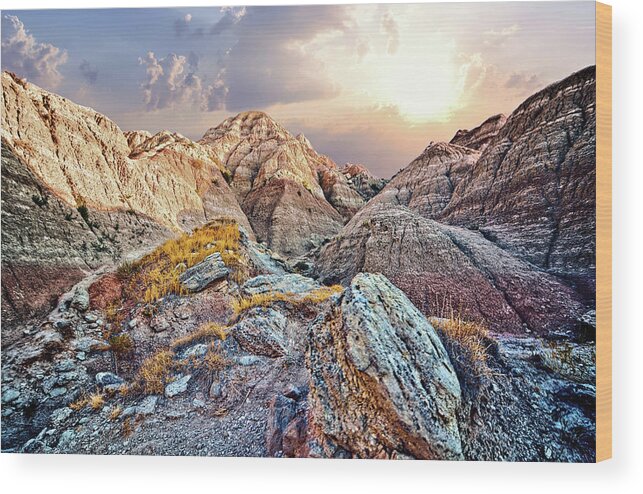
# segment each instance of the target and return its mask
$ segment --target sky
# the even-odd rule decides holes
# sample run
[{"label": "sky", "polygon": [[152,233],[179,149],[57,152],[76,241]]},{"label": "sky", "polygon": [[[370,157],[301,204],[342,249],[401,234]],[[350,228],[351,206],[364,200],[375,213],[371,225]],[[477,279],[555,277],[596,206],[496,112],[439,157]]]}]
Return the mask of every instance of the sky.
[{"label": "sky", "polygon": [[576,2],[529,2],[394,4],[304,6],[2,11],[2,70],[10,70],[40,86],[107,115],[124,130],[175,131],[195,140],[226,118],[246,110],[264,110],[294,134],[304,133],[315,149],[339,163],[363,163],[377,175],[387,178],[412,161],[431,141],[450,140],[458,129],[475,127],[491,115],[510,112],[535,91],[595,62],[595,2]]}]

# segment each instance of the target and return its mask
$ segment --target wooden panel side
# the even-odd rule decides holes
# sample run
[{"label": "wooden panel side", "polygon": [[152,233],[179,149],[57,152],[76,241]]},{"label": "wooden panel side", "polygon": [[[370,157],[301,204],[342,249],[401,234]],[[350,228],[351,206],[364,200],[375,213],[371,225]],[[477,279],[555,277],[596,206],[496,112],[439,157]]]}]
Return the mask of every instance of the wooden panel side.
[{"label": "wooden panel side", "polygon": [[611,139],[612,125],[612,9],[609,5],[596,3],[596,53],[597,83],[596,87],[597,121],[596,155],[597,177],[596,187],[597,241],[596,261],[597,265],[596,299],[597,309],[597,330],[596,427],[596,460],[601,461],[612,457],[612,251],[611,247],[612,235],[612,143]]}]

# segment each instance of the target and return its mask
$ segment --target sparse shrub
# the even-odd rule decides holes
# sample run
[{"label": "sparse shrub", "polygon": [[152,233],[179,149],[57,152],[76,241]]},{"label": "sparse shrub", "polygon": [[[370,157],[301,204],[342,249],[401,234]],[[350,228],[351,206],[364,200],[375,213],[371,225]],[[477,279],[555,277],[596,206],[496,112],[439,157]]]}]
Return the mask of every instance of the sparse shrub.
[{"label": "sparse shrub", "polygon": [[79,411],[86,407],[88,405],[89,401],[89,400],[86,396],[82,396],[73,402],[68,405],[68,407],[75,411]]},{"label": "sparse shrub", "polygon": [[32,199],[35,204],[40,207],[47,205],[48,201],[48,199],[46,195],[40,195],[34,194],[33,196],[32,194]]},{"label": "sparse shrub", "polygon": [[344,288],[340,285],[335,285],[327,287],[325,286],[314,290],[304,295],[292,293],[271,292],[267,292],[259,294],[254,294],[248,297],[240,297],[233,300],[232,307],[235,314],[239,314],[253,307],[267,307],[277,302],[285,302],[293,305],[318,304],[323,302],[336,293],[340,293]]},{"label": "sparse shrub", "polygon": [[64,217],[66,221],[71,221],[73,218],[73,216],[71,212],[69,212],[65,214]]},{"label": "sparse shrub", "polygon": [[102,408],[105,402],[104,396],[103,394],[99,392],[94,392],[96,393],[91,394],[88,399],[88,405],[94,410],[98,410]]},{"label": "sparse shrub", "polygon": [[82,219],[91,227],[91,223],[89,219],[89,214],[88,209],[85,203],[83,202],[77,206],[77,210],[79,213]]},{"label": "sparse shrub", "polygon": [[125,334],[114,335],[109,338],[109,349],[115,354],[125,354],[129,353],[133,350],[134,344],[132,339],[129,334],[123,333]]},{"label": "sparse shrub", "polygon": [[212,322],[211,323],[207,323],[201,326],[195,331],[175,340],[171,344],[171,348],[176,349],[185,346],[189,344],[207,339],[215,339],[223,341],[225,340],[228,334],[228,328]]},{"label": "sparse shrub", "polygon": [[129,279],[132,275],[136,273],[138,267],[137,263],[128,261],[123,261],[117,268],[116,273],[118,278],[123,281]]},{"label": "sparse shrub", "polygon": [[208,351],[200,363],[200,367],[206,370],[211,373],[214,372],[218,372],[224,369],[230,363],[228,359],[222,355],[220,348],[212,344],[208,347]]},{"label": "sparse shrub", "polygon": [[109,416],[109,419],[113,421],[117,420],[121,415],[122,413],[122,408],[118,405],[113,408],[112,409]]},{"label": "sparse shrub", "polygon": [[144,392],[148,394],[162,394],[167,383],[173,366],[174,353],[168,350],[162,350],[147,358],[142,364],[138,373],[138,377],[141,382]]},{"label": "sparse shrub", "polygon": [[127,417],[123,422],[121,432],[124,437],[130,437],[133,432],[133,427],[131,423],[131,421],[129,417]]},{"label": "sparse shrub", "polygon": [[457,315],[450,318],[431,318],[430,322],[438,332],[445,347],[452,361],[456,367],[476,377],[491,376],[491,371],[488,363],[489,353],[489,338],[488,329],[479,323],[464,320]]},{"label": "sparse shrub", "polygon": [[223,177],[227,184],[230,184],[232,181],[232,173],[227,169],[225,168],[221,170]]}]

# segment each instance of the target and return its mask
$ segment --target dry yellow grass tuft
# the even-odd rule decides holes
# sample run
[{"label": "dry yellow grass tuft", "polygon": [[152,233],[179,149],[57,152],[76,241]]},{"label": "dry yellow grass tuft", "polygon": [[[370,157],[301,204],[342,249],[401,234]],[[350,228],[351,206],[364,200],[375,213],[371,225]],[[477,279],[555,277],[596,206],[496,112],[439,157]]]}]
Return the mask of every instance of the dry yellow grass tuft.
[{"label": "dry yellow grass tuft", "polygon": [[228,335],[228,328],[218,324],[210,322],[201,326],[195,331],[173,341],[170,345],[172,349],[176,349],[194,342],[212,338],[224,341]]},{"label": "dry yellow grass tuft", "polygon": [[211,344],[208,349],[208,351],[200,363],[200,367],[205,369],[209,372],[217,372],[223,370],[230,363],[227,358],[223,356],[219,347],[215,346],[215,344]]},{"label": "dry yellow grass tuft", "polygon": [[232,221],[217,221],[168,241],[135,263],[124,266],[119,270],[119,275],[130,278],[129,288],[131,293],[139,293],[138,300],[148,303],[153,303],[169,294],[186,294],[179,280],[179,276],[187,269],[201,262],[208,256],[215,252],[220,252],[225,263],[235,272],[243,267],[242,257],[239,251],[240,232],[237,224]]},{"label": "dry yellow grass tuft", "polygon": [[148,394],[159,394],[163,393],[173,367],[174,352],[167,350],[162,350],[147,358],[141,365],[138,372],[138,377],[141,383],[144,392]]},{"label": "dry yellow grass tuft", "polygon": [[133,351],[134,343],[132,339],[128,334],[124,333],[125,334],[116,335],[109,337],[109,349],[116,354],[125,354]]},{"label": "dry yellow grass tuft", "polygon": [[86,396],[82,396],[82,397],[69,404],[68,407],[77,412],[81,410],[86,407],[89,402],[88,398]]},{"label": "dry yellow grass tuft", "polygon": [[488,352],[489,348],[487,343],[489,334],[487,328],[479,323],[464,320],[458,316],[453,316],[450,318],[432,318],[429,320],[442,336],[442,341],[450,352],[451,357],[456,359],[461,365],[465,367],[476,376],[490,375],[491,372],[488,366]]},{"label": "dry yellow grass tuft", "polygon": [[325,286],[314,290],[303,296],[295,293],[267,292],[246,297],[241,297],[233,300],[232,307],[235,314],[239,314],[253,307],[267,307],[277,302],[285,302],[296,306],[304,304],[316,304],[321,303],[337,293],[340,293],[344,288],[340,285],[335,285],[327,287]]},{"label": "dry yellow grass tuft", "polygon": [[88,399],[88,405],[94,410],[98,410],[102,408],[105,402],[105,399],[103,394],[99,392],[94,392],[96,393],[91,394]]},{"label": "dry yellow grass tuft", "polygon": [[311,303],[315,304],[323,302],[332,296],[339,293],[343,292],[343,287],[340,285],[334,285],[330,286],[324,286],[312,291],[302,298],[302,303]]},{"label": "dry yellow grass tuft", "polygon": [[121,407],[117,405],[111,411],[109,417],[110,420],[114,421],[118,419],[121,415],[122,413],[122,409]]}]

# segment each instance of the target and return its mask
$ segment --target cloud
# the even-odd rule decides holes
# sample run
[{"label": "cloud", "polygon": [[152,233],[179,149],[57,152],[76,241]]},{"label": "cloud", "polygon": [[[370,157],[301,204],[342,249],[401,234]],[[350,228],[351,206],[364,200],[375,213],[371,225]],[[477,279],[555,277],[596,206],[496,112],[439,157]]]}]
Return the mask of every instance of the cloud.
[{"label": "cloud", "polygon": [[204,90],[201,78],[195,72],[197,68],[194,64],[199,62],[194,53],[187,57],[171,53],[163,58],[157,58],[154,52],[149,51],[145,57],[139,57],[139,64],[145,66],[147,79],[142,85],[143,92],[146,109],[150,111],[182,105],[189,105],[202,108],[206,106],[204,98]]},{"label": "cloud", "polygon": [[397,51],[399,47],[399,30],[398,25],[396,21],[390,12],[386,12],[382,17],[381,24],[383,30],[387,37],[387,53],[390,55],[394,55]]},{"label": "cloud", "polygon": [[484,44],[490,46],[501,46],[508,40],[515,36],[520,30],[518,25],[515,24],[498,30],[492,29],[488,30],[483,33]]},{"label": "cloud", "polygon": [[81,74],[88,84],[92,85],[96,83],[98,76],[98,70],[86,60],[82,60],[84,61],[79,65],[79,70]]},{"label": "cloud", "polygon": [[221,57],[219,77],[215,83],[219,97],[225,93],[225,106],[228,110],[237,111],[254,108],[265,108],[272,105],[331,98],[339,94],[339,87],[328,78],[324,64],[316,56],[311,44],[317,36],[330,33],[340,33],[345,29],[346,9],[335,6],[291,6],[287,7],[254,7],[225,9],[223,17],[212,27],[211,32],[216,35],[228,34],[236,38],[236,43]]},{"label": "cloud", "polygon": [[213,25],[210,30],[210,34],[218,35],[228,30],[238,23],[246,14],[246,7],[224,7],[220,9],[223,14],[223,17]]},{"label": "cloud", "polygon": [[522,94],[531,93],[535,90],[543,86],[543,84],[539,76],[536,74],[516,73],[516,72],[509,76],[504,85],[505,88],[518,90]]},{"label": "cloud", "polygon": [[5,15],[2,20],[2,30],[3,38],[1,46],[3,69],[11,70],[28,79],[38,84],[53,87],[58,86],[63,78],[58,69],[62,65],[66,63],[68,58],[67,52],[51,44],[39,42],[28,31],[18,17],[11,15]]},{"label": "cloud", "polygon": [[192,20],[192,15],[189,13],[180,18],[175,20],[174,24],[175,34],[179,37],[188,32],[190,24]]}]

